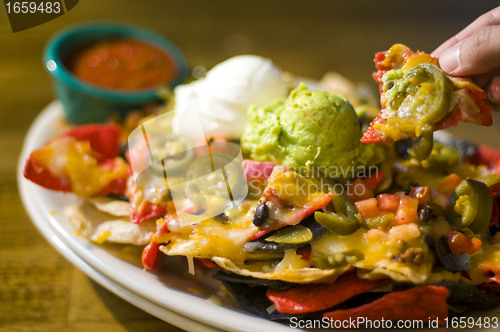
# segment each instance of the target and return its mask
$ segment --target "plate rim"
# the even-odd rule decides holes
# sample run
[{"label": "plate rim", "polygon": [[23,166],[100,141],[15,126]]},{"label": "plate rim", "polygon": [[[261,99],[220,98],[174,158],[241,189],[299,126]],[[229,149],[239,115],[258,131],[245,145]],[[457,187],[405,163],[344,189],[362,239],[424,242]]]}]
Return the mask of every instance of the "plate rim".
[{"label": "plate rim", "polygon": [[[51,245],[67,259],[91,278],[112,292],[123,289],[145,300],[144,306],[151,304],[155,306],[149,309],[160,307],[179,316],[188,318],[212,328],[235,331],[260,331],[268,329],[275,331],[301,331],[291,327],[264,319],[235,309],[214,305],[193,295],[172,288],[166,285],[164,291],[173,296],[179,296],[185,303],[180,307],[169,301],[161,300],[158,294],[145,288],[139,289],[133,282],[131,288],[130,279],[120,275],[106,267],[101,261],[86,249],[96,245],[89,243],[83,247],[72,235],[67,233],[50,212],[41,206],[40,195],[47,191],[24,178],[23,173],[25,161],[33,149],[44,143],[39,140],[39,136],[62,114],[62,104],[56,100],[48,104],[37,116],[30,126],[25,136],[17,166],[17,181],[22,203],[32,222]],[[148,312],[149,311],[125,297],[118,295],[128,302]],[[176,324],[160,314],[159,318],[175,325]],[[117,260],[121,260],[117,257],[113,256]],[[176,301],[178,305],[180,301]]]}]

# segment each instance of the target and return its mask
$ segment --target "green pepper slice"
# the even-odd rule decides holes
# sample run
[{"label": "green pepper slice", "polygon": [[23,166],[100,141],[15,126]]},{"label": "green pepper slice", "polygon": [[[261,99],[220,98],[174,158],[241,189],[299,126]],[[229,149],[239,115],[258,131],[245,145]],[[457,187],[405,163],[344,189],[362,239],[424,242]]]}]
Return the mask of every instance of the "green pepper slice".
[{"label": "green pepper slice", "polygon": [[330,232],[339,235],[347,236],[356,231],[360,226],[362,219],[355,205],[344,193],[338,194],[333,191],[331,202],[335,211],[335,212],[324,213],[317,210],[314,215],[315,220],[322,226]]},{"label": "green pepper slice", "polygon": [[342,213],[347,216],[355,216],[359,215],[359,213],[355,205],[352,200],[347,197],[344,193],[339,193],[333,192],[332,195],[331,202],[336,213]]},{"label": "green pepper slice", "polygon": [[382,131],[386,137],[394,141],[409,137],[414,138],[420,137],[413,151],[414,155],[419,161],[428,157],[432,150],[432,133],[434,125],[450,111],[450,104],[453,87],[451,82],[437,66],[428,63],[424,63],[410,69],[391,70],[382,77],[382,85],[385,109],[382,117],[384,121],[376,125],[376,129]]},{"label": "green pepper slice", "polygon": [[278,243],[283,244],[296,244],[307,243],[312,239],[313,235],[310,229],[301,225],[294,225],[296,226],[285,227],[281,229],[274,234],[266,238],[265,241],[269,241]]},{"label": "green pepper slice", "polygon": [[487,233],[489,229],[489,223],[491,218],[492,208],[493,204],[489,188],[482,182],[472,179],[465,179],[456,188],[452,196],[453,209],[451,218],[454,226],[460,229],[464,228],[468,228],[476,234],[480,234]]},{"label": "green pepper slice", "polygon": [[360,226],[359,220],[354,216],[348,216],[338,213],[324,213],[319,211],[315,211],[314,217],[316,221],[330,232],[339,235],[346,236],[351,234],[357,230]]},{"label": "green pepper slice", "polygon": [[431,155],[433,148],[434,144],[433,139],[433,132],[432,128],[429,124],[425,124],[421,130],[422,135],[417,138],[416,143],[412,147],[408,149],[409,156],[417,160],[421,161],[427,159]]},{"label": "green pepper slice", "polygon": [[400,125],[413,124],[417,123],[415,135],[420,136],[422,127],[426,124],[433,124],[441,119],[447,114],[453,89],[450,81],[439,68],[426,62],[408,70],[396,70],[390,71],[383,76],[383,89],[387,97],[386,105],[398,113],[393,116],[400,119]]},{"label": "green pepper slice", "polygon": [[364,219],[361,225],[368,229],[371,229],[384,228],[388,227],[394,215],[389,213],[388,214],[384,214],[378,217]]}]

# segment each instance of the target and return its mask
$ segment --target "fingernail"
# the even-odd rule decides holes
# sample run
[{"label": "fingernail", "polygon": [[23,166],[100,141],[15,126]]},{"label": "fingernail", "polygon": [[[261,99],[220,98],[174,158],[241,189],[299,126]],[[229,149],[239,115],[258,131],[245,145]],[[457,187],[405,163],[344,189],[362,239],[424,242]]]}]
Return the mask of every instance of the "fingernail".
[{"label": "fingernail", "polygon": [[453,73],[459,66],[459,56],[461,43],[457,43],[457,44],[442,53],[439,59],[439,62],[441,69],[449,74],[453,74]]},{"label": "fingernail", "polygon": [[491,81],[488,88],[488,97],[491,103],[495,105],[500,105],[500,77],[496,77],[491,80]]}]

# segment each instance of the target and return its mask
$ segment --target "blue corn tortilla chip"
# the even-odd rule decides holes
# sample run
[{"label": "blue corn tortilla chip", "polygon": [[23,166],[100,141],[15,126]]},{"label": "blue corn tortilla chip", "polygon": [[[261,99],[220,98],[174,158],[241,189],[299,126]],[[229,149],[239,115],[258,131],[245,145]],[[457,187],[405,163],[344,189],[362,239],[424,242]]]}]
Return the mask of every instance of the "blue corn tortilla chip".
[{"label": "blue corn tortilla chip", "polygon": [[227,281],[222,280],[222,282],[226,288],[232,295],[242,308],[251,313],[266,319],[275,321],[288,320],[292,317],[298,317],[295,315],[283,314],[276,311],[270,312],[267,310],[273,303],[266,296],[267,287],[263,286],[253,286],[246,284]]}]

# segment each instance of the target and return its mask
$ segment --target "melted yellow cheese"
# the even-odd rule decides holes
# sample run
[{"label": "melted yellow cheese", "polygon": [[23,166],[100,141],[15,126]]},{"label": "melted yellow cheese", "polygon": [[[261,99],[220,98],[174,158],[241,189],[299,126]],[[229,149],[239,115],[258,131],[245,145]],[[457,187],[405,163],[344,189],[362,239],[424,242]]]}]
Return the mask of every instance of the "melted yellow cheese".
[{"label": "melted yellow cheese", "polygon": [[500,268],[500,243],[492,244],[484,243],[487,241],[483,241],[483,245],[479,252],[471,256],[471,267],[468,272],[472,281],[476,284],[487,282],[491,282],[485,275],[485,271],[491,271],[496,272],[497,276],[499,276]]},{"label": "melted yellow cheese", "polygon": [[[335,234],[331,234],[317,241],[312,243],[312,257],[318,257],[324,255],[331,255],[340,254],[351,251],[361,252],[364,258],[353,264],[353,266],[363,270],[370,271],[363,274],[365,278],[379,278],[382,276],[388,276],[397,281],[408,281],[416,283],[424,283],[430,275],[432,266],[433,258],[428,248],[423,241],[421,237],[409,238],[405,241],[400,239],[389,231],[378,229],[366,230],[362,228],[348,236],[340,236]],[[422,256],[419,263],[403,262],[398,259],[407,249],[418,250]]]},{"label": "melted yellow cheese", "polygon": [[33,160],[38,164],[49,170],[50,173],[59,178],[69,178],[71,182],[72,192],[80,196],[87,197],[94,195],[104,188],[115,179],[126,178],[128,170],[128,166],[123,159],[117,157],[114,161],[113,170],[108,166],[99,165],[97,161],[93,156],[92,150],[88,141],[82,142],[70,137],[63,137],[51,141],[47,146],[32,153]]},{"label": "melted yellow cheese", "polygon": [[156,242],[167,243],[161,250],[168,255],[177,255],[192,256],[198,258],[210,258],[216,256],[228,258],[237,262],[242,262],[248,257],[248,253],[243,249],[244,245],[249,238],[258,231],[257,227],[253,225],[251,211],[244,207],[237,211],[231,211],[232,216],[231,221],[224,222],[216,218],[211,218],[197,222],[189,223],[185,223],[175,220],[171,221],[173,224],[169,232],[161,235],[155,239]]}]

